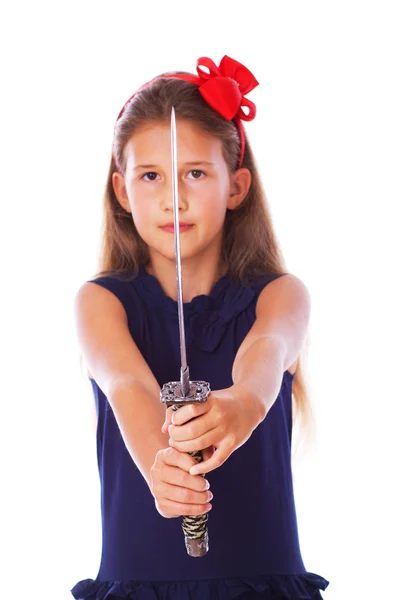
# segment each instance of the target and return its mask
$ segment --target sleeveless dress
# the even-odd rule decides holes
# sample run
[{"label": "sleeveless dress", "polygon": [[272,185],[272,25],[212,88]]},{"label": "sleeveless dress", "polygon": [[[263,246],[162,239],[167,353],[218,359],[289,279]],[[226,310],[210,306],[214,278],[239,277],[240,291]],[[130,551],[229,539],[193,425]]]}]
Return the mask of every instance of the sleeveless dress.
[{"label": "sleeveless dress", "polygon": [[[209,552],[202,558],[190,557],[186,551],[180,518],[167,519],[159,514],[149,488],[126,448],[108,400],[95,381],[91,379],[98,418],[97,433],[97,455],[101,489],[102,550],[100,567],[96,578],[79,581],[70,591],[76,600],[210,600],[269,599],[314,600],[322,598],[320,592],[330,583],[318,574],[306,571],[300,552],[291,468],[292,406],[291,394],[293,375],[285,370],[279,395],[265,418],[248,440],[227,459],[223,465],[206,475],[214,496],[208,518]],[[256,301],[264,286],[281,275],[275,274],[259,278],[249,286],[236,283],[227,274],[218,280],[209,295],[199,295],[184,305],[186,344],[191,379],[210,381],[211,390],[232,386],[231,371],[236,352],[255,320]],[[177,302],[165,295],[157,279],[142,267],[136,277],[114,273],[91,280],[109,290],[118,297],[126,310],[130,333],[161,387],[165,382],[180,380],[180,349]]]}]

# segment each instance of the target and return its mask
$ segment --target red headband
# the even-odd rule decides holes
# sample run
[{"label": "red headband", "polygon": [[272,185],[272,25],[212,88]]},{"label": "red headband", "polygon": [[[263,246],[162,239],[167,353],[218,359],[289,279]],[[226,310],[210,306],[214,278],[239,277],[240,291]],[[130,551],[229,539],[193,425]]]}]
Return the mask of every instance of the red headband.
[{"label": "red headband", "polygon": [[[227,120],[234,119],[238,127],[241,144],[241,152],[239,162],[239,168],[243,161],[245,141],[244,131],[242,121],[252,121],[256,115],[256,105],[243,96],[259,85],[253,74],[243,65],[225,54],[218,67],[211,59],[206,57],[199,58],[196,65],[198,76],[178,73],[159,75],[139,88],[126,102],[118,115],[117,120],[121,117],[127,105],[136,94],[154,80],[162,78],[176,78],[184,80],[199,86],[199,91],[204,100],[219,114]],[[119,170],[115,155],[113,155],[117,170]],[[244,112],[243,107],[248,109],[248,113]]]}]

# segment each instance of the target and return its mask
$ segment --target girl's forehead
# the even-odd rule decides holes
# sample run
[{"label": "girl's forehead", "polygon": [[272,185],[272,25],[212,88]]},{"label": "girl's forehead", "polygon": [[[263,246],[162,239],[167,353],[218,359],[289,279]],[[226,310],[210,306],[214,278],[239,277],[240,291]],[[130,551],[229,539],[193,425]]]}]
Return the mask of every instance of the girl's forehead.
[{"label": "girl's forehead", "polygon": [[[203,160],[216,160],[223,157],[222,152],[222,144],[221,140],[192,121],[177,119],[176,124],[178,155],[191,155],[196,158],[201,156]],[[169,156],[171,151],[171,131],[169,122],[162,122],[160,123],[150,123],[137,128],[129,140],[126,146],[127,154],[134,158],[142,159],[149,155]]]}]

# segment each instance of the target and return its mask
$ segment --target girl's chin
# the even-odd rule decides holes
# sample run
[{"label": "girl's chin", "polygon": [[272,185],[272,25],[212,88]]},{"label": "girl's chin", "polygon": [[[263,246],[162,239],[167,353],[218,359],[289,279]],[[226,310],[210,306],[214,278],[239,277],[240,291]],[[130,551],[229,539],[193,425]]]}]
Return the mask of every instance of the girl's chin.
[{"label": "girl's chin", "polygon": [[[150,259],[153,264],[162,264],[162,261],[166,261],[175,265],[176,261],[174,243],[172,248],[162,248],[160,247],[156,248],[152,247],[150,254]],[[183,263],[188,260],[194,259],[196,256],[196,252],[187,252],[181,245],[181,262]]]}]

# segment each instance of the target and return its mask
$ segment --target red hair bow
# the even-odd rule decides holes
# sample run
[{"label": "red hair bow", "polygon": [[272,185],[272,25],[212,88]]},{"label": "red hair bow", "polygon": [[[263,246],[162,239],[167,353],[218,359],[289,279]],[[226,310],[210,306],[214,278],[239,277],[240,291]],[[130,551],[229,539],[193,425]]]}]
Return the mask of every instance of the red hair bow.
[{"label": "red hair bow", "polygon": [[[259,83],[249,69],[237,61],[225,55],[218,66],[208,57],[199,58],[196,65],[198,76],[184,73],[172,73],[159,76],[145,84],[130,97],[121,110],[117,118],[117,122],[124,111],[125,107],[138,91],[156,79],[163,78],[176,78],[184,80],[199,86],[198,89],[201,95],[210,107],[227,120],[235,119],[239,132],[241,144],[241,150],[239,162],[239,168],[243,161],[245,141],[244,131],[242,121],[252,121],[256,115],[256,105],[244,96],[256,87]],[[242,108],[247,108],[247,114]],[[115,163],[118,169],[116,159]]]},{"label": "red hair bow", "polygon": [[[256,107],[254,103],[244,97],[248,93],[255,88],[259,84],[252,73],[242,64],[226,55],[221,60],[218,68],[210,58],[204,57],[197,60],[197,70],[200,81],[199,92],[208,104],[217,112],[227,120],[231,120],[235,117],[242,120],[249,121],[253,120],[256,115]],[[242,107],[248,107],[248,113],[246,114]],[[203,70],[204,67],[208,69],[209,73]]]},{"label": "red hair bow", "polygon": [[[243,96],[249,92],[259,84],[250,70],[237,61],[225,55],[218,66],[208,57],[199,58],[196,65],[198,76],[183,74],[170,74],[162,76],[179,78],[199,85],[199,91],[205,101],[219,114],[227,120],[235,119],[239,132],[241,145],[241,149],[238,167],[242,165],[245,143],[245,138],[242,120],[251,121],[256,117],[256,105]],[[244,112],[243,107],[248,109],[248,113]],[[209,70],[205,72],[204,68]]]}]

